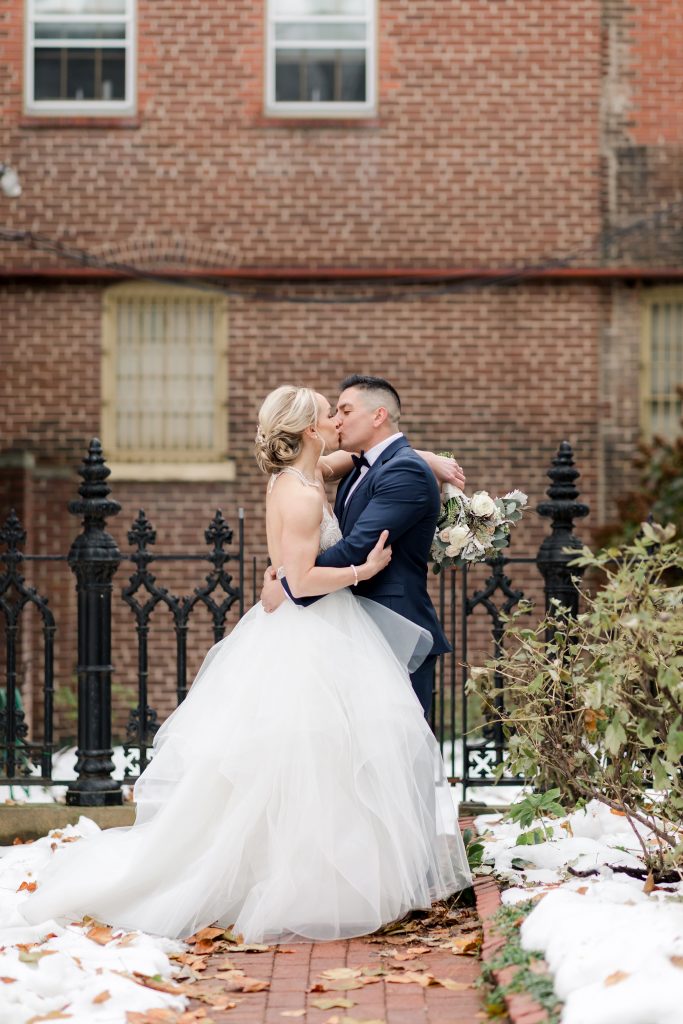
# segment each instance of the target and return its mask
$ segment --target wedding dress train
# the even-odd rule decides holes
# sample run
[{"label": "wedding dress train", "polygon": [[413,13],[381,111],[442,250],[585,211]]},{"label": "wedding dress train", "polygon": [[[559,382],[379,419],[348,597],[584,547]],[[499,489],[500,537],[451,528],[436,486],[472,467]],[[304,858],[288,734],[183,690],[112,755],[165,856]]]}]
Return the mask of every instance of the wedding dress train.
[{"label": "wedding dress train", "polygon": [[[151,762],[134,787],[137,813],[134,827],[109,829],[57,850],[37,889],[20,908],[29,923],[87,914],[107,924],[182,938],[213,922],[232,926],[249,941],[327,940],[369,933],[415,908],[422,908],[472,883],[453,807],[450,821],[443,820],[434,782],[439,749],[411,687],[405,665],[418,628],[386,609],[377,618],[348,589],[327,596],[305,610],[288,601],[269,616],[258,603],[208,654],[187,697],[157,732]],[[321,528],[321,547],[340,537],[337,521],[325,511]]]}]

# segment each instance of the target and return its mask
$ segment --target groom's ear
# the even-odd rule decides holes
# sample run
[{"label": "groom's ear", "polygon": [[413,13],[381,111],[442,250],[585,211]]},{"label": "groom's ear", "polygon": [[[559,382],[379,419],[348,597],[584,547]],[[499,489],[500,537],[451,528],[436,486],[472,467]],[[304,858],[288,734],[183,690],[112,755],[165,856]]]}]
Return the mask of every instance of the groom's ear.
[{"label": "groom's ear", "polygon": [[379,427],[388,420],[389,416],[388,411],[385,407],[379,406],[375,411],[373,415],[373,423],[375,427]]}]

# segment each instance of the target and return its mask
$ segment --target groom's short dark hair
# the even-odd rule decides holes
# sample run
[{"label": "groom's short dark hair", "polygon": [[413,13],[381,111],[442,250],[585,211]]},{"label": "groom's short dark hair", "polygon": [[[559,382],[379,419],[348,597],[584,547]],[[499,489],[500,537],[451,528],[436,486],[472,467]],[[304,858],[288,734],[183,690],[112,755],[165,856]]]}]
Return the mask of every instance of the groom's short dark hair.
[{"label": "groom's short dark hair", "polygon": [[343,380],[340,387],[340,392],[353,387],[363,390],[374,390],[385,391],[392,395],[398,406],[399,413],[401,409],[401,404],[400,397],[396,389],[385,379],[379,377],[367,375],[353,374]]}]

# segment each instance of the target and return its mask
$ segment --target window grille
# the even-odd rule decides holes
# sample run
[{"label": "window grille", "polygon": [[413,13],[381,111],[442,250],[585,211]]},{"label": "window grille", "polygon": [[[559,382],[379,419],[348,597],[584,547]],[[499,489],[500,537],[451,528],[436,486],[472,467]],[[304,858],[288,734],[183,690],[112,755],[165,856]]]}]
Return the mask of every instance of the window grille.
[{"label": "window grille", "polygon": [[655,289],[646,299],[644,320],[641,400],[643,432],[649,440],[656,435],[672,441],[681,431],[681,417],[683,409],[679,388],[683,386],[683,289]]},{"label": "window grille", "polygon": [[27,0],[27,27],[26,92],[28,109],[33,112],[78,113],[113,113],[131,111],[134,103],[134,0]]},{"label": "window grille", "polygon": [[126,285],[113,287],[105,297],[103,371],[103,438],[110,461],[145,463],[213,462],[225,459],[227,452],[227,320],[224,299],[176,288],[160,289],[145,285]]},{"label": "window grille", "polygon": [[269,0],[268,11],[267,108],[274,112],[289,114],[343,113],[348,114],[371,112],[374,106],[374,0]]}]

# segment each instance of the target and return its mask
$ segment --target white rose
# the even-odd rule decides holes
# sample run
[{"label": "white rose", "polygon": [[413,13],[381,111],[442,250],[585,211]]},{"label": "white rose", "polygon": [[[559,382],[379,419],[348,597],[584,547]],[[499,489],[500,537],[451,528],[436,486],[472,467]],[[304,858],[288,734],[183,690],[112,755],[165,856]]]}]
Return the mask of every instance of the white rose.
[{"label": "white rose", "polygon": [[450,542],[450,532],[451,528],[447,527],[442,530],[438,533],[438,539],[447,544]]},{"label": "white rose", "polygon": [[454,557],[458,555],[462,549],[471,537],[469,529],[465,526],[457,525],[450,529],[449,545],[446,549],[446,555],[450,557]]},{"label": "white rose", "polygon": [[476,493],[472,496],[471,503],[471,512],[478,517],[487,517],[491,515],[495,512],[496,508],[494,501],[486,491],[481,491]]}]

